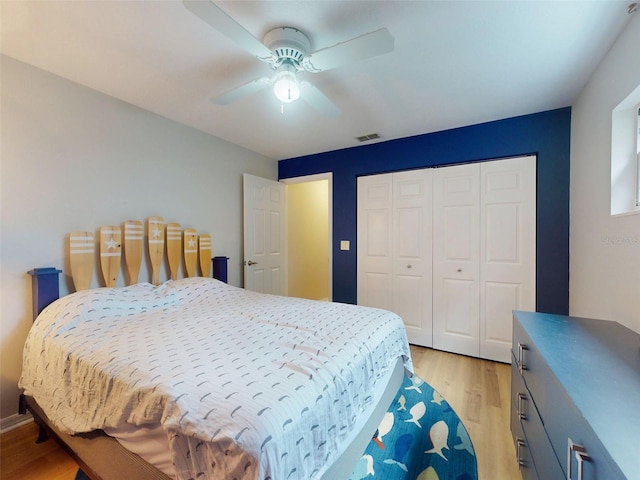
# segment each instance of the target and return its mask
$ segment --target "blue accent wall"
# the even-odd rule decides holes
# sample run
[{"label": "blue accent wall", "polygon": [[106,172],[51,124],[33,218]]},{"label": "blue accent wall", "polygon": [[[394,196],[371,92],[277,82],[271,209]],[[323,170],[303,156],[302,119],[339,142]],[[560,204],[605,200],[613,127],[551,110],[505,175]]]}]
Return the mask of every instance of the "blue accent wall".
[{"label": "blue accent wall", "polygon": [[[333,301],[357,303],[357,176],[420,168],[490,160],[501,158],[533,154],[537,155],[537,311],[568,315],[569,305],[569,204],[571,107],[559,109],[433,133],[278,161],[279,179],[297,177],[328,172],[333,172]],[[352,248],[348,251],[339,250],[340,240],[350,240]]]}]

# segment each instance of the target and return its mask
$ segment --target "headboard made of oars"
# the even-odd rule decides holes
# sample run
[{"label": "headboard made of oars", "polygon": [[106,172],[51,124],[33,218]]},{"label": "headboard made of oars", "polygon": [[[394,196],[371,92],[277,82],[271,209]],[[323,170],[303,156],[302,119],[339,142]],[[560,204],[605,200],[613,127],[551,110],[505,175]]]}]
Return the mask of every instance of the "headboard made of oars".
[{"label": "headboard made of oars", "polygon": [[[136,220],[125,221],[121,226],[103,226],[98,229],[98,242],[97,252],[105,287],[116,287],[123,256],[126,272],[124,276],[126,286],[138,283],[138,280],[145,242],[151,269],[151,283],[160,284],[160,272],[166,249],[167,260],[170,278],[174,280],[178,278],[181,260],[183,258],[185,275],[189,277],[197,276],[198,263],[201,276],[209,277],[211,270],[212,249],[211,236],[205,233],[199,234],[192,228],[181,229],[180,223],[165,223],[164,218],[159,216],[151,216],[146,221],[146,243],[143,222]],[[76,291],[90,289],[96,258],[96,241],[93,231],[73,231],[68,236],[68,244],[69,260],[72,278]]]}]

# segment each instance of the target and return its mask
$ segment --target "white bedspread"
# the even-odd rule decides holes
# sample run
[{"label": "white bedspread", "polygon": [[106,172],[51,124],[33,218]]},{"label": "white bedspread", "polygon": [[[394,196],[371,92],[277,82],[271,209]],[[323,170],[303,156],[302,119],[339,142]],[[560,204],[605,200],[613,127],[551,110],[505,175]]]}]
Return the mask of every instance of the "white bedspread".
[{"label": "white bedspread", "polygon": [[56,426],[69,434],[128,424],[161,424],[167,433],[178,478],[270,479],[283,480],[318,478],[338,454],[338,445],[372,399],[371,394],[377,382],[402,355],[408,368],[412,365],[404,326],[398,315],[378,309],[260,294],[233,287],[212,279],[194,278],[168,282],[158,287],[147,284],[115,289],[104,288],[76,293],[54,302],[36,320],[26,342],[20,387],[33,396]]}]

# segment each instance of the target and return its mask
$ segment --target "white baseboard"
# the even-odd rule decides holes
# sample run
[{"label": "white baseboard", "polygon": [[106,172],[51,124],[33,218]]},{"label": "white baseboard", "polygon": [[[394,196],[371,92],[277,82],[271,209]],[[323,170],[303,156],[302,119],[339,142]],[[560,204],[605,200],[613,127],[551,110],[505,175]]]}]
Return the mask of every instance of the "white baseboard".
[{"label": "white baseboard", "polygon": [[33,421],[33,416],[29,413],[24,415],[16,414],[0,419],[0,434],[8,432],[28,423]]}]

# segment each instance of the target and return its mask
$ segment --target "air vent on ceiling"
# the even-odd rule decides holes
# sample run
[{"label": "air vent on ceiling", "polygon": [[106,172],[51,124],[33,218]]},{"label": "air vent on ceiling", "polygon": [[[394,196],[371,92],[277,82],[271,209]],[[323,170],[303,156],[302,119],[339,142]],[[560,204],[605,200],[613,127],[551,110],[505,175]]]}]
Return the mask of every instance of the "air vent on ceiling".
[{"label": "air vent on ceiling", "polygon": [[354,138],[360,142],[364,142],[373,140],[381,138],[380,134],[378,133],[373,133],[364,135],[360,136]]}]

